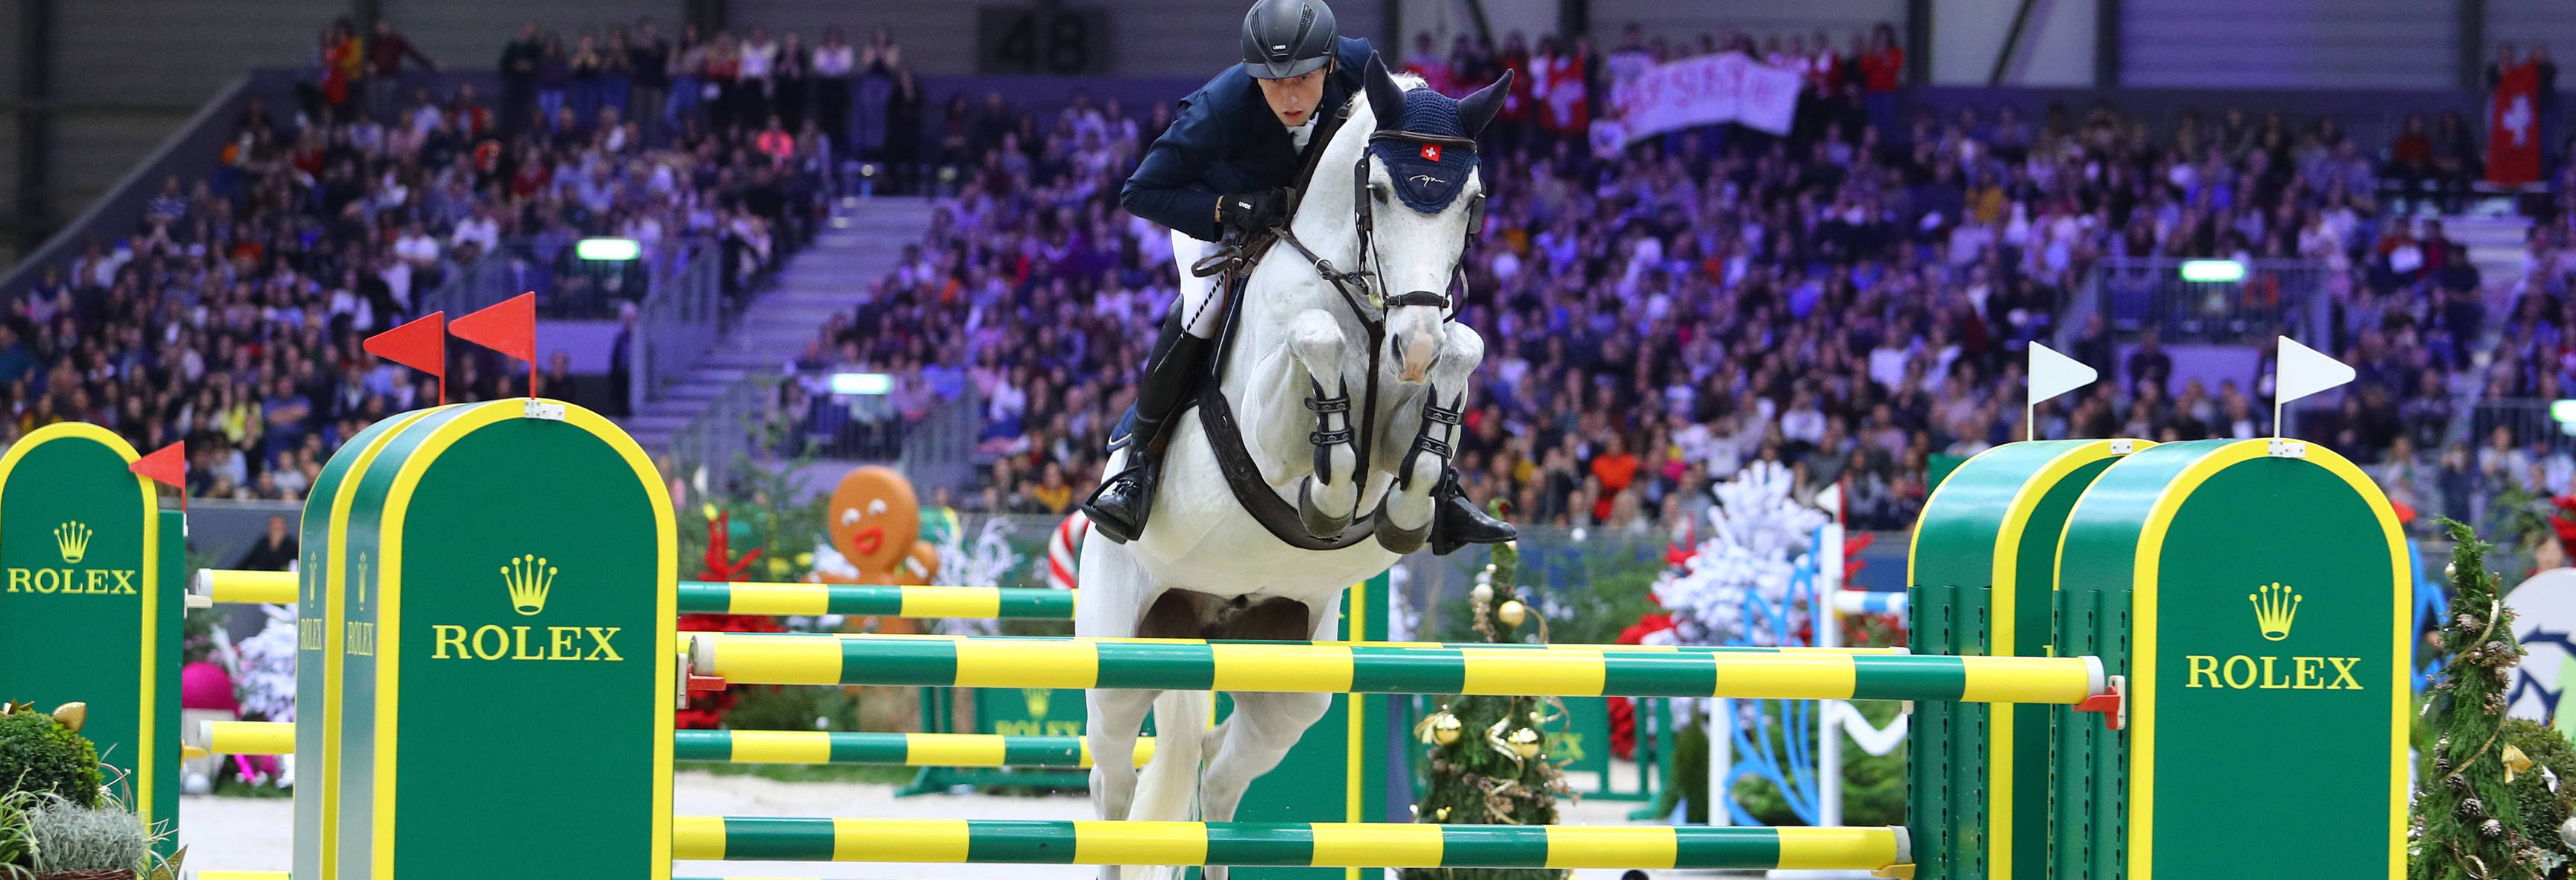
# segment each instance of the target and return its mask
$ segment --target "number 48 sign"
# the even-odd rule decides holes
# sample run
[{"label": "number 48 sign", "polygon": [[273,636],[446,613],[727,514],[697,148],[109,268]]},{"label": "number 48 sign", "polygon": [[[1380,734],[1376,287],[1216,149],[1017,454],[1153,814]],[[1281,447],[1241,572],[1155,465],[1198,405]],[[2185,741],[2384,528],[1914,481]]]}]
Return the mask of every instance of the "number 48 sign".
[{"label": "number 48 sign", "polygon": [[1033,74],[1066,75],[1102,73],[1108,71],[1110,24],[1107,10],[1045,6],[1028,8],[984,7],[978,10],[978,72],[986,74]]}]

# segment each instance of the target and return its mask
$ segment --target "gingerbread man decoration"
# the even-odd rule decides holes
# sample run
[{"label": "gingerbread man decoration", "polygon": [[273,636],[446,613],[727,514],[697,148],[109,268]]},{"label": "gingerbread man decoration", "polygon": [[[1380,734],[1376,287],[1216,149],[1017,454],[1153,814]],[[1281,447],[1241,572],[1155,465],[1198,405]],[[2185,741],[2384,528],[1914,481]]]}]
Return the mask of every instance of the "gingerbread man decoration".
[{"label": "gingerbread man decoration", "polygon": [[[928,584],[938,571],[937,548],[920,538],[921,514],[916,495],[908,481],[893,469],[880,466],[861,466],[844,475],[833,491],[827,510],[829,536],[833,548],[846,562],[845,566],[817,566],[814,578],[823,583],[898,585]],[[919,631],[914,621],[894,618],[877,619],[876,632],[907,633]]]}]

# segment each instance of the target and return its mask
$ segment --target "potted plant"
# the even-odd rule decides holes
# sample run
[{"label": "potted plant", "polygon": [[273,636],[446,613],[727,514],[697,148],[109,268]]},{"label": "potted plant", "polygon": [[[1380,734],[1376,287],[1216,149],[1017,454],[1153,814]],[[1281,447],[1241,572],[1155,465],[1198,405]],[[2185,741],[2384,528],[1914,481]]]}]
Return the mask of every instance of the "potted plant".
[{"label": "potted plant", "polygon": [[87,717],[84,704],[70,703],[44,714],[25,704],[0,704],[0,880],[170,880],[179,876],[179,858],[160,859],[152,848],[170,829],[154,832],[103,785],[94,745],[77,733]]}]

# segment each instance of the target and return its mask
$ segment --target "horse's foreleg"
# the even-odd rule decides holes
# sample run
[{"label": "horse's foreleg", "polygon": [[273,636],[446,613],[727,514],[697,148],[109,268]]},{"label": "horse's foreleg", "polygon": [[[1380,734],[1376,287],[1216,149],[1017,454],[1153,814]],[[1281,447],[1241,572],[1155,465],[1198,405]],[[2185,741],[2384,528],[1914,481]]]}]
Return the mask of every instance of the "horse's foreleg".
[{"label": "horse's foreleg", "polygon": [[1337,534],[1353,520],[1360,494],[1357,454],[1354,445],[1354,417],[1344,365],[1348,346],[1339,324],[1324,310],[1311,309],[1298,314],[1288,332],[1288,349],[1308,376],[1306,406],[1315,413],[1315,428],[1308,438],[1314,453],[1313,472],[1301,481],[1299,491],[1300,520],[1309,533],[1322,538]]},{"label": "horse's foreleg", "polygon": [[1480,364],[1485,349],[1481,336],[1463,323],[1446,324],[1447,337],[1439,359],[1432,368],[1423,400],[1414,411],[1395,413],[1388,421],[1389,435],[1380,441],[1386,449],[1405,448],[1396,470],[1396,482],[1385,498],[1376,536],[1383,547],[1401,555],[1420,548],[1430,533],[1434,511],[1433,493],[1454,455],[1463,429],[1461,420],[1472,375]]},{"label": "horse's foreleg", "polygon": [[[1138,774],[1132,760],[1135,744],[1156,692],[1149,691],[1096,689],[1086,692],[1088,744],[1095,756],[1088,785],[1098,818],[1105,820],[1127,819],[1138,788]],[[1123,546],[1105,540],[1086,540],[1082,543],[1079,572],[1083,601],[1077,605],[1075,634],[1088,637],[1121,638],[1138,636],[1147,603],[1159,592]],[[1103,867],[1101,880],[1119,880],[1116,867]]]}]

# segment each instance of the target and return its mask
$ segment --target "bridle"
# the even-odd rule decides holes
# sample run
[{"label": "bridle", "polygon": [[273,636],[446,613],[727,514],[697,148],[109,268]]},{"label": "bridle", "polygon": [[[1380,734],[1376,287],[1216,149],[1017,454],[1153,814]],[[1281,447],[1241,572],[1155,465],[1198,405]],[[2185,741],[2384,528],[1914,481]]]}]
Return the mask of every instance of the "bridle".
[{"label": "bridle", "polygon": [[[1272,228],[1272,233],[1306,259],[1321,278],[1332,285],[1364,323],[1374,328],[1383,324],[1387,309],[1408,306],[1433,306],[1442,310],[1444,322],[1455,318],[1458,302],[1444,291],[1416,290],[1386,295],[1376,280],[1385,277],[1380,252],[1374,245],[1374,214],[1369,172],[1369,150],[1364,149],[1353,167],[1355,220],[1359,246],[1358,266],[1346,271],[1310,250],[1284,225]],[[1399,130],[1373,132],[1370,141],[1388,140],[1473,150],[1478,145],[1473,138]],[[1463,298],[1463,249],[1482,229],[1486,196],[1480,193],[1471,197],[1461,259],[1453,267],[1447,287],[1460,289]]]}]

